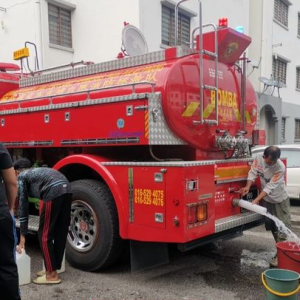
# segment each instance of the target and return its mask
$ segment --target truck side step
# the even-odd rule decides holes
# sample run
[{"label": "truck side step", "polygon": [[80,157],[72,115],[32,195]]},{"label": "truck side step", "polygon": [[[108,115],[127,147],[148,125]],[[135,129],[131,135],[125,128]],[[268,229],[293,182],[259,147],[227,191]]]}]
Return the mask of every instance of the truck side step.
[{"label": "truck side step", "polygon": [[[39,228],[39,216],[31,215],[29,217],[28,230],[30,231],[37,232]],[[20,227],[20,223],[18,218],[16,218],[16,227],[18,228]]]}]

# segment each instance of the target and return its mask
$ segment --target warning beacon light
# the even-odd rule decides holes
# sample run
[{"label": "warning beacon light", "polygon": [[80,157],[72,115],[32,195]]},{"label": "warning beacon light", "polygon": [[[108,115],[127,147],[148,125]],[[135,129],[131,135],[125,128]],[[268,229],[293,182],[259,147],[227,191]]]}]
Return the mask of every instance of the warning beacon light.
[{"label": "warning beacon light", "polygon": [[244,27],[242,26],[237,26],[235,29],[237,32],[244,33]]},{"label": "warning beacon light", "polygon": [[219,21],[219,27],[228,27],[228,19],[226,18],[220,18]]}]

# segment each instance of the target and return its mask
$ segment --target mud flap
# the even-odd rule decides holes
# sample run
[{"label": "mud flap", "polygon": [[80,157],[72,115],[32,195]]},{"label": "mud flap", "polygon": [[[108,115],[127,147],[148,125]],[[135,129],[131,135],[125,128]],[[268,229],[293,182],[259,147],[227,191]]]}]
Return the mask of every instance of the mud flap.
[{"label": "mud flap", "polygon": [[130,241],[130,249],[131,267],[131,271],[134,272],[147,269],[153,267],[169,263],[168,245],[167,243],[145,242],[134,241]]}]

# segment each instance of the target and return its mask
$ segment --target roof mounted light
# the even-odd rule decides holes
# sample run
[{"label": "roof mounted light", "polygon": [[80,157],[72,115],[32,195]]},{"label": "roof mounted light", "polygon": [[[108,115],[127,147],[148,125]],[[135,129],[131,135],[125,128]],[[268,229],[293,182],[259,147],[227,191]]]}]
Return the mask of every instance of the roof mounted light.
[{"label": "roof mounted light", "polygon": [[220,18],[219,21],[219,27],[228,27],[228,19],[226,18]]},{"label": "roof mounted light", "polygon": [[240,33],[244,33],[244,27],[242,26],[236,26],[235,30]]}]

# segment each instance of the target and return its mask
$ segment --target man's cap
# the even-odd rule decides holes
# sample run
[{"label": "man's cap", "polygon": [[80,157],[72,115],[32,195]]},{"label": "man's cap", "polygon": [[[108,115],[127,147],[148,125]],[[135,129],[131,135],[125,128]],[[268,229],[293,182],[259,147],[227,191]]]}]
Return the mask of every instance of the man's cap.
[{"label": "man's cap", "polygon": [[31,163],[29,159],[25,158],[21,158],[14,162],[14,168],[15,170],[24,169],[31,168]]}]

